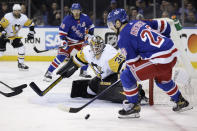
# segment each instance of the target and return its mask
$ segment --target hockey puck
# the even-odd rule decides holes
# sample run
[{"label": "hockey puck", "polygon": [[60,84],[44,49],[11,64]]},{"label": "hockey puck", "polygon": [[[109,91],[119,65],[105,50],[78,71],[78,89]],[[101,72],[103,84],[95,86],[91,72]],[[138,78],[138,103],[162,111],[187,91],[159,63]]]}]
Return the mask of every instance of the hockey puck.
[{"label": "hockey puck", "polygon": [[90,114],[87,114],[85,117],[86,121],[90,116]]}]

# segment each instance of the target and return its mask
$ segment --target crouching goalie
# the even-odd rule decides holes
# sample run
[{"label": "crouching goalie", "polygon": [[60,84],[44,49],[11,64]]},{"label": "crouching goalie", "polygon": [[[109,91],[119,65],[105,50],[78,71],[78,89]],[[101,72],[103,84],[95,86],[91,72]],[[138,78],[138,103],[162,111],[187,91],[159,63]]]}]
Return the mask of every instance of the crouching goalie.
[{"label": "crouching goalie", "polygon": [[[87,80],[79,80],[73,81],[71,95],[72,98],[77,97],[89,98],[93,97],[101,92],[106,88],[116,81],[118,80],[118,76],[119,72],[122,68],[125,61],[125,57],[118,52],[115,48],[108,44],[104,44],[104,43],[103,39],[99,36],[89,36],[88,40],[89,44],[82,49],[73,57],[69,60],[70,61],[57,71],[57,74],[68,78],[69,77],[80,67],[89,64],[91,68],[92,68],[96,75],[97,76],[92,79]],[[120,82],[118,85],[113,88],[107,93],[101,97],[99,98],[103,100],[108,100],[114,102],[120,103],[124,100],[126,99],[122,89],[122,85]],[[139,87],[138,95],[140,96],[139,99],[139,103],[143,98],[146,102],[149,99],[145,96],[145,92],[142,90],[141,85],[138,85]]]}]

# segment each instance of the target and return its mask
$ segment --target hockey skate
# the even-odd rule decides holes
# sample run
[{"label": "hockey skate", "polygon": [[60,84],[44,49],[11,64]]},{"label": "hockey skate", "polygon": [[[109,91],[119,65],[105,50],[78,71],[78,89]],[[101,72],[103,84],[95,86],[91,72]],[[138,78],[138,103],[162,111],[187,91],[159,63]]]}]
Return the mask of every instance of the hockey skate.
[{"label": "hockey skate", "polygon": [[173,108],[172,110],[176,112],[181,112],[186,111],[192,109],[194,108],[190,106],[189,107],[189,102],[182,97],[182,95],[180,95],[179,98],[178,102],[175,102],[176,104]]},{"label": "hockey skate", "polygon": [[18,65],[19,71],[28,71],[29,67],[23,63],[19,63],[18,61]]},{"label": "hockey skate", "polygon": [[87,78],[91,78],[91,75],[89,75],[88,76],[87,71],[80,69],[80,73],[79,76],[82,77]]},{"label": "hockey skate", "polygon": [[52,73],[48,71],[47,71],[44,76],[44,77],[43,81],[50,82],[52,81]]},{"label": "hockey skate", "polygon": [[128,100],[124,100],[123,103],[123,109],[121,110],[119,110],[119,114],[118,118],[122,119],[129,118],[139,118],[140,116],[139,111],[140,113],[141,109],[140,105],[136,103],[136,104],[129,103]]}]

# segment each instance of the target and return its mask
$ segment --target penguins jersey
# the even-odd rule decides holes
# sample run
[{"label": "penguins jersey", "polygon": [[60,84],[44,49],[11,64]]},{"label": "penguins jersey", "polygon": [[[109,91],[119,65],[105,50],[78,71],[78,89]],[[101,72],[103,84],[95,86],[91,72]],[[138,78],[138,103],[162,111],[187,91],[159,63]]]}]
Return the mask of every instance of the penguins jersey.
[{"label": "penguins jersey", "polygon": [[125,57],[118,52],[115,48],[108,44],[107,43],[105,47],[103,50],[99,59],[97,59],[93,53],[93,52],[90,45],[85,46],[82,50],[79,51],[73,59],[74,63],[78,65],[79,67],[82,66],[89,64],[90,64],[91,68],[93,69],[95,73],[99,78],[103,79],[110,75],[110,74],[117,73],[118,73],[122,66],[122,65],[125,61]]},{"label": "penguins jersey", "polygon": [[24,26],[30,26],[32,24],[32,20],[28,19],[26,15],[22,14],[21,14],[20,18],[16,18],[14,17],[12,12],[5,14],[3,18],[1,19],[0,24],[4,29],[7,33],[7,37],[9,38],[13,38],[18,37],[18,33],[20,29]]}]

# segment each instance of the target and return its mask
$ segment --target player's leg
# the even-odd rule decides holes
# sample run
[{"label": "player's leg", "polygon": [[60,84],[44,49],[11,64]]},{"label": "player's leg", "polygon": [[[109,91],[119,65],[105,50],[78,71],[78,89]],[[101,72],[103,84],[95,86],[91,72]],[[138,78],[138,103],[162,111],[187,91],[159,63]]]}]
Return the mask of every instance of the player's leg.
[{"label": "player's leg", "polygon": [[137,81],[141,81],[152,78],[157,74],[157,71],[153,63],[147,60],[140,60],[134,64],[127,66],[127,68],[122,72],[120,77],[125,95],[126,95],[127,100],[123,102],[123,109],[119,111],[120,116],[119,116],[120,118],[129,117],[139,117],[139,113],[141,109],[139,103],[139,92],[138,94],[139,88],[136,83]]},{"label": "player's leg", "polygon": [[130,71],[128,67],[121,73],[120,77],[122,84],[125,96],[126,96],[127,100],[124,100],[123,103],[123,109],[119,111],[119,116],[120,114],[119,118],[130,117],[139,117],[139,113],[141,109],[139,104],[138,101],[139,97],[138,99],[138,88],[136,82],[137,84],[137,82],[133,75]]},{"label": "player's leg", "polygon": [[88,91],[88,85],[90,81],[91,80],[76,80],[72,82],[72,87],[70,97],[71,95],[71,98],[79,97],[86,98],[91,98],[95,96],[95,92],[94,94],[89,92]]},{"label": "player's leg", "polygon": [[66,50],[63,48],[59,48],[58,51],[58,53],[56,57],[51,63],[46,72],[44,76],[44,79],[42,80],[49,82],[52,80],[52,74],[54,70],[58,68],[60,64],[64,61],[66,57],[69,57],[70,52],[72,49],[73,48],[68,48],[70,49]]},{"label": "player's leg", "polygon": [[3,54],[6,50],[6,46],[7,40],[3,38],[0,38],[0,57],[4,55]]},{"label": "player's leg", "polygon": [[[117,103],[122,103],[126,98],[123,92],[123,90],[121,82],[118,85],[117,83],[115,87],[114,85],[114,87],[110,89],[111,90],[105,93],[105,94],[100,97],[99,98],[99,99],[104,100],[105,100]],[[118,80],[118,75],[119,74],[115,73],[113,74],[112,74],[108,76],[99,83],[100,86],[99,87],[97,93],[98,94],[100,93],[112,84]]]},{"label": "player's leg", "polygon": [[17,38],[13,40],[11,44],[12,44],[13,48],[17,48],[18,50],[18,66],[19,70],[24,71],[24,70],[28,70],[30,68],[28,66],[24,64],[25,52],[25,47],[22,42],[21,39]]},{"label": "player's leg", "polygon": [[[176,62],[176,59],[173,60],[173,61],[165,66],[166,65],[161,65],[157,67],[159,72],[162,72],[162,75],[160,75],[155,78],[157,86],[162,89],[162,90],[166,92],[166,94],[170,96],[172,101],[173,101],[177,104],[175,105],[177,106],[173,107],[173,111],[179,111],[183,109],[184,108],[189,106],[189,102],[182,97],[184,96],[182,96],[180,91],[179,91],[178,87],[174,81],[172,79],[172,69]],[[163,72],[163,69],[165,69],[165,72]]]},{"label": "player's leg", "polygon": [[98,91],[100,80],[101,82],[100,78],[96,77],[92,78],[94,79],[88,80],[90,79],[86,80],[88,79],[84,80],[77,80],[73,81],[72,86],[71,92],[71,96],[72,98],[77,97],[90,98],[95,96]]}]

